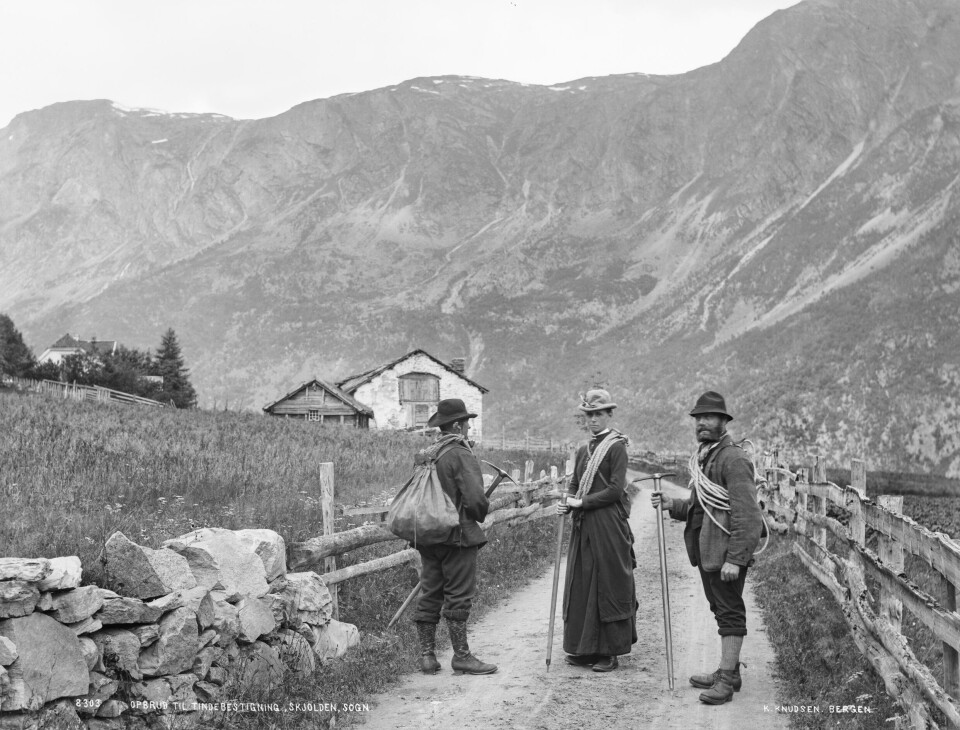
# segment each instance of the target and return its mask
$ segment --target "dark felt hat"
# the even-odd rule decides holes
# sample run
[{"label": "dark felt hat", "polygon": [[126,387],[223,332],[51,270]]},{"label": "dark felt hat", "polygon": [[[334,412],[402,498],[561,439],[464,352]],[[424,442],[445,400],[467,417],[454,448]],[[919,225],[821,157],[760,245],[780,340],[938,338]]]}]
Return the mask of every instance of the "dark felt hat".
[{"label": "dark felt hat", "polygon": [[724,397],[715,391],[707,391],[699,397],[694,407],[688,415],[693,416],[704,414],[715,414],[724,416],[730,420],[733,420],[733,416],[728,413],[725,402]]},{"label": "dark felt hat", "polygon": [[467,412],[464,402],[460,399],[447,399],[439,401],[437,408],[437,412],[433,414],[427,422],[427,426],[432,427],[439,427],[446,424],[462,420],[468,418],[475,418],[477,414]]}]

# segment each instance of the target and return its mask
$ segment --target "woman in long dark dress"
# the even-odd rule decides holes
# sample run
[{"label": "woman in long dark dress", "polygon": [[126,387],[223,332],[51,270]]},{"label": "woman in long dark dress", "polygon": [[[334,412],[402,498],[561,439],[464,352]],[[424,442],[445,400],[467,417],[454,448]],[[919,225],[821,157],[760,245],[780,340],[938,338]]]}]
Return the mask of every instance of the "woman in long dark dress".
[{"label": "woman in long dark dress", "polygon": [[632,532],[628,522],[631,507],[626,492],[627,438],[609,426],[615,405],[606,390],[597,389],[586,392],[579,407],[584,414],[594,438],[578,450],[566,505],[558,505],[558,513],[572,512],[573,525],[568,553],[563,604],[564,634],[563,646],[567,663],[592,668],[600,673],[617,669],[619,655],[628,654],[637,639],[635,620],[637,608],[633,571],[636,566]]}]

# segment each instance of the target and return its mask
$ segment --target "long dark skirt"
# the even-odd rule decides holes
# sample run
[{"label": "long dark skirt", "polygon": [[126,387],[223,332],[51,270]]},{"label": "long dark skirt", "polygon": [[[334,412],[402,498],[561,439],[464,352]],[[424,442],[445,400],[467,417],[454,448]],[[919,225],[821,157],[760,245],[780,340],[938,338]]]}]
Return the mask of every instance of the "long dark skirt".
[{"label": "long dark skirt", "polygon": [[615,519],[593,514],[587,514],[581,524],[573,529],[568,557],[564,597],[564,651],[569,654],[621,655],[630,653],[632,644],[637,642],[635,619],[637,607],[633,575],[634,560],[631,531],[625,520]]}]

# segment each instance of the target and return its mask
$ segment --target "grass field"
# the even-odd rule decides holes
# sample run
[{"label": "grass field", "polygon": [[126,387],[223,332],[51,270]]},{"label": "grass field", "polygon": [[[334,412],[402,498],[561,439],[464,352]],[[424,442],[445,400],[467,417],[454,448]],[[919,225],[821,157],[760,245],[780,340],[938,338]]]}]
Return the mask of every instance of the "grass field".
[{"label": "grass field", "polygon": [[[104,540],[117,529],[148,547],[201,526],[270,528],[280,533],[288,543],[323,533],[318,488],[318,464],[333,461],[338,505],[382,504],[411,474],[413,453],[430,439],[409,433],[330,428],[250,414],[139,408],[107,404],[86,404],[0,390],[0,502],[5,508],[0,526],[0,556],[30,557],[81,556],[85,583],[107,584],[100,559]],[[362,702],[416,664],[417,641],[409,615],[388,633],[384,628],[418,579],[412,567],[402,567],[339,584],[340,617],[361,629],[361,646],[343,658],[319,667],[310,678],[292,679],[263,699],[280,702]],[[492,528],[480,557],[475,615],[480,615],[545,568],[553,551],[553,521]],[[324,728],[351,723],[351,716],[333,713],[283,715],[228,713],[214,720],[212,726],[224,728]],[[511,470],[533,459],[536,471],[562,465],[564,455],[539,452],[481,451],[478,455]],[[404,547],[398,542],[369,546],[338,558],[338,567],[355,564]]]},{"label": "grass field", "polygon": [[[6,518],[0,522],[0,555],[23,557],[81,556],[85,582],[102,583],[101,549],[108,536],[118,529],[136,542],[152,547],[203,525],[234,529],[258,527],[276,530],[289,543],[322,534],[318,468],[322,462],[333,462],[337,505],[381,504],[410,476],[413,453],[430,441],[426,436],[397,432],[317,427],[298,421],[229,412],[141,408],[57,400],[38,394],[0,394],[0,498]],[[561,454],[497,452],[481,455],[511,470],[533,457],[537,470],[562,462]]]}]

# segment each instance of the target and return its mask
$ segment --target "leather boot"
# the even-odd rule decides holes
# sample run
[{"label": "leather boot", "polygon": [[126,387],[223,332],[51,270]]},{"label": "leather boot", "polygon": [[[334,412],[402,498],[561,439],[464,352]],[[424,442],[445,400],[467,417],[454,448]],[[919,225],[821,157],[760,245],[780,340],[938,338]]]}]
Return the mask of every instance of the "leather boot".
[{"label": "leather boot", "polygon": [[466,621],[451,620],[448,616],[446,620],[454,652],[451,667],[457,675],[465,673],[477,675],[492,674],[499,668],[495,665],[484,663],[472,655],[468,646],[467,637]]},{"label": "leather boot", "polygon": [[436,657],[435,649],[436,637],[436,624],[427,622],[416,622],[421,651],[420,664],[421,671],[426,674],[433,674],[440,670],[441,666]]},{"label": "leather boot", "polygon": [[[717,669],[715,672],[692,675],[689,679],[690,684],[694,687],[704,689],[708,689],[712,687],[718,679],[720,672],[725,670]],[[729,673],[731,677],[731,685],[736,693],[741,690],[742,682],[739,668],[741,663],[738,663],[736,669]]]},{"label": "leather boot", "polygon": [[722,704],[731,700],[735,691],[733,686],[734,678],[734,672],[727,670],[717,669],[717,680],[711,688],[701,693],[699,696],[700,701],[707,704],[716,705]]}]

